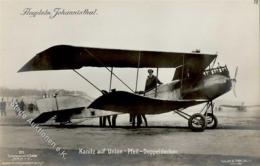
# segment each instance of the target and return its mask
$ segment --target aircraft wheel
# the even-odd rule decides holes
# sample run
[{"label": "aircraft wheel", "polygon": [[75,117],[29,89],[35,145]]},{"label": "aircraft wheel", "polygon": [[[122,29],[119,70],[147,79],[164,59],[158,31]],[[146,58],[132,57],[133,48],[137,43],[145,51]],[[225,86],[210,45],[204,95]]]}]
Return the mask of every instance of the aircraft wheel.
[{"label": "aircraft wheel", "polygon": [[207,113],[206,119],[207,121],[207,128],[210,129],[215,129],[217,127],[218,123],[218,121],[215,115],[211,113]]},{"label": "aircraft wheel", "polygon": [[195,114],[194,114],[189,118],[188,123],[189,128],[193,131],[198,132],[204,131],[207,125],[206,122],[205,116],[201,115],[203,114],[197,113]]}]

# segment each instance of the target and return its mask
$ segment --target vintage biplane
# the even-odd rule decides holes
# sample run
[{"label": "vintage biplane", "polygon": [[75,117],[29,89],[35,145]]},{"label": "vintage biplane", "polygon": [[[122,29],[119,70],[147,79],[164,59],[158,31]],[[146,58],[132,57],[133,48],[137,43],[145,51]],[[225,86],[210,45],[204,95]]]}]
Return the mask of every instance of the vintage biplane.
[{"label": "vintage biplane", "polygon": [[241,101],[227,101],[223,100],[225,101],[215,101],[214,105],[214,109],[218,111],[221,111],[226,108],[232,109],[240,111],[245,111],[249,109],[254,108],[260,107],[260,105],[248,105]]},{"label": "vintage biplane", "polygon": [[[235,83],[236,79],[231,79],[229,73],[227,66],[220,66],[214,67],[217,56],[217,54],[205,54],[198,52],[186,53],[170,52],[148,51],[98,48],[82,47],[78,47],[66,45],[58,45],[49,48],[39,53],[21,68],[18,72],[49,70],[72,70],[99,91],[102,95],[89,104],[87,107],[67,108],[52,110],[43,113],[33,121],[36,123],[42,123],[53,117],[59,122],[66,122],[78,115],[88,112],[89,117],[93,116],[95,117],[119,114],[120,113],[143,114],[159,114],[172,111],[184,118],[188,120],[188,126],[194,131],[202,131],[206,128],[216,128],[218,123],[217,119],[213,111],[213,105],[212,101],[218,97],[228,92],[232,87],[232,83]],[[137,90],[139,71],[142,68],[156,68],[157,78],[159,68],[175,68],[175,72],[172,80],[167,83],[157,86],[153,89],[143,93]],[[109,71],[111,77],[109,82],[110,88],[108,92],[99,88],[93,83],[76,70],[83,67],[102,67]],[[113,72],[113,68],[136,68],[136,85],[134,89],[129,86],[117,75]],[[112,77],[114,77],[121,81],[130,91],[121,91],[117,90],[111,91]],[[185,114],[184,109],[199,104],[206,104],[203,108],[193,115]],[[108,112],[108,114],[98,114],[101,112]]]}]

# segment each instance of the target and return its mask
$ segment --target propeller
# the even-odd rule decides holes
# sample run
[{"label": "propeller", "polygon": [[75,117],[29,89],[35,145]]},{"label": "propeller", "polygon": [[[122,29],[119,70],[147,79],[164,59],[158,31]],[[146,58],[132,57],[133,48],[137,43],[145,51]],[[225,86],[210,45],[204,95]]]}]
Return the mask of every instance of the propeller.
[{"label": "propeller", "polygon": [[236,79],[238,72],[238,65],[235,70],[234,78],[231,79],[232,84],[232,88],[234,96],[237,97],[235,85],[236,85]]}]

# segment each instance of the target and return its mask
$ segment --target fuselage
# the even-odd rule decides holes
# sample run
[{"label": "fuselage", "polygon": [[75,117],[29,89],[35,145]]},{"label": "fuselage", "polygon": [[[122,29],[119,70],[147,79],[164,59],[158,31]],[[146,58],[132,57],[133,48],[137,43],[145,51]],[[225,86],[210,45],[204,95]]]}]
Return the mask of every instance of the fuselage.
[{"label": "fuselage", "polygon": [[180,80],[174,80],[168,83],[164,84],[161,85],[154,89],[150,91],[145,93],[145,96],[164,100],[181,100],[185,99],[190,100],[197,100],[201,99],[206,100],[213,100],[218,97],[226,93],[230,90],[232,86],[232,82],[229,75],[227,68],[224,69],[226,70],[214,70],[217,68],[205,71],[195,78],[187,78]]}]

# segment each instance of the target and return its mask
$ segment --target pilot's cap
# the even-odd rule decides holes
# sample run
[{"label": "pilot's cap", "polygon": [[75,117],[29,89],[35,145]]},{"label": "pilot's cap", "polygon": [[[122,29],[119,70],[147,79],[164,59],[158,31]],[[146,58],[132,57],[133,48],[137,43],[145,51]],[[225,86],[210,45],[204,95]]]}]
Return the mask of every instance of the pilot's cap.
[{"label": "pilot's cap", "polygon": [[153,73],[153,70],[152,69],[148,69],[148,73]]}]

